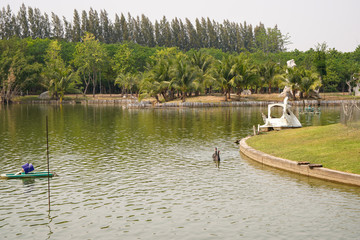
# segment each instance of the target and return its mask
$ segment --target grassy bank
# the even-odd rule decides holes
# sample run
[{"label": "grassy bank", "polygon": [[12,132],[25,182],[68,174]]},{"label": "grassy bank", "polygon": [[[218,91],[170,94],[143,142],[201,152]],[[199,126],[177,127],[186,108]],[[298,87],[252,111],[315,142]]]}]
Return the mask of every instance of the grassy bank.
[{"label": "grassy bank", "polygon": [[[230,99],[227,101],[261,101],[282,102],[285,97],[280,97],[278,93],[274,93],[272,94],[264,94],[240,95],[232,94]],[[91,93],[84,96],[80,94],[76,95],[68,94],[64,96],[64,100],[91,100],[95,99],[110,100],[123,99],[123,95],[119,94],[96,94],[94,98]],[[213,103],[224,102],[224,96],[219,93],[210,95],[194,96],[186,98],[186,102],[194,102]],[[349,96],[349,95],[342,93],[321,93],[322,100],[347,100],[360,99],[360,97]],[[25,102],[36,101],[40,101],[39,95],[29,95],[22,97],[15,97],[13,101]],[[149,99],[145,99],[143,100],[156,102],[154,97]],[[182,100],[178,98],[169,102],[179,102]],[[136,96],[127,95],[127,98],[136,98]]]},{"label": "grassy bank", "polygon": [[349,128],[341,124],[333,124],[333,125],[286,130],[262,134],[251,138],[247,141],[248,145],[256,149],[274,156],[280,157],[296,161],[307,161],[313,163],[322,164],[324,167],[345,172],[360,174],[360,129]]}]

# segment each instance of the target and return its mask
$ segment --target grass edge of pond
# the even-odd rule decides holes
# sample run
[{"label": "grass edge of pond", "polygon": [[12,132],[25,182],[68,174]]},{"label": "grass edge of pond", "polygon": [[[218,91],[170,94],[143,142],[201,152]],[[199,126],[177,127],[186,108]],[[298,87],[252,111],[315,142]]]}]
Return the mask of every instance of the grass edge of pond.
[{"label": "grass edge of pond", "polygon": [[351,173],[360,174],[360,129],[345,126],[341,123],[324,126],[308,127],[271,132],[255,136],[247,140],[248,145],[258,150],[271,155],[295,161],[307,161],[312,163],[321,164],[327,168]]}]

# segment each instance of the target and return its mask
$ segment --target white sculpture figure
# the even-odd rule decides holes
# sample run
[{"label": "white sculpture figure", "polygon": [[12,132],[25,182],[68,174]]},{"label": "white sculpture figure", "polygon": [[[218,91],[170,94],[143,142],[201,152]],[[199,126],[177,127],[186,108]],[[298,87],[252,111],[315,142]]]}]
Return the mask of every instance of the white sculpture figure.
[{"label": "white sculpture figure", "polygon": [[[284,90],[281,92],[279,96],[282,97],[289,97],[290,99],[294,99],[293,93],[291,92],[291,88],[289,86],[285,86]],[[294,68],[296,65],[294,59],[292,59],[287,61],[287,67],[290,68]],[[288,71],[286,68],[286,73],[288,73]],[[286,81],[287,82],[289,82],[287,78]]]},{"label": "white sculpture figure", "polygon": [[288,68],[292,68],[296,66],[294,59],[289,60],[287,62],[287,66]]},{"label": "white sculpture figure", "polygon": [[243,90],[241,93],[241,95],[251,95],[251,90]]},{"label": "white sculpture figure", "polygon": [[[264,132],[272,130],[278,130],[290,128],[298,128],[303,126],[301,124],[295,115],[293,114],[291,110],[290,111],[291,106],[287,104],[289,98],[285,96],[284,103],[269,104],[268,107],[268,113],[267,118],[263,113],[263,117],[265,124],[260,126],[260,131]],[[282,109],[282,116],[279,118],[275,118],[271,116],[271,112],[273,108],[277,108],[275,107],[281,107]]]},{"label": "white sculpture figure", "polygon": [[357,83],[355,87],[353,89],[355,93],[355,96],[360,96],[360,83]]},{"label": "white sculpture figure", "polygon": [[289,86],[285,86],[283,90],[279,95],[281,97],[287,97],[291,99],[294,99],[294,97],[292,93],[291,88]]}]

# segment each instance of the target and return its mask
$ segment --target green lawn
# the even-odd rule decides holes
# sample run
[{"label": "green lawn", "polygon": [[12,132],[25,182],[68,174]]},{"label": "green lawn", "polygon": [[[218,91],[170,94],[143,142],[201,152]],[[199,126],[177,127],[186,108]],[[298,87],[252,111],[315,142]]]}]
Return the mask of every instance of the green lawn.
[{"label": "green lawn", "polygon": [[297,161],[307,161],[311,163],[321,164],[327,168],[353,173],[360,174],[360,129],[349,128],[341,124],[333,124],[333,125],[314,127],[308,127],[296,129],[292,129],[279,131],[275,131],[255,136],[247,140],[248,145],[258,150],[275,156]]}]

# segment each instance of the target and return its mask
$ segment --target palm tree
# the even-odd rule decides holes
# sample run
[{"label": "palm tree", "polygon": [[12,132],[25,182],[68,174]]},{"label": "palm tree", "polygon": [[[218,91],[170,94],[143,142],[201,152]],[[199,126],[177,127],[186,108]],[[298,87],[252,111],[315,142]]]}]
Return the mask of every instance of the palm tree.
[{"label": "palm tree", "polygon": [[114,84],[116,85],[117,84],[121,89],[122,87],[123,93],[125,90],[126,98],[129,92],[130,92],[131,96],[139,87],[139,85],[141,80],[141,76],[138,74],[133,74],[129,72],[125,74],[121,73],[117,76],[117,77]]},{"label": "palm tree", "polygon": [[310,92],[319,88],[320,88],[321,84],[321,79],[318,73],[307,70],[303,70],[302,73],[301,80],[299,85],[300,93],[300,98],[309,98]]},{"label": "palm tree", "polygon": [[237,89],[238,87],[239,92],[245,88],[247,88],[252,85],[256,84],[256,81],[259,77],[254,67],[250,66],[245,60],[238,58],[234,67],[237,76],[235,77],[234,82],[234,83]]},{"label": "palm tree", "polygon": [[170,59],[159,59],[152,68],[148,72],[141,85],[141,90],[142,96],[148,95],[152,97],[155,97],[158,102],[160,102],[158,94],[162,95],[165,101],[168,101],[168,97],[167,92],[168,92],[170,88],[171,74],[172,60]]},{"label": "palm tree", "polygon": [[217,80],[219,84],[225,91],[225,101],[229,101],[227,100],[231,98],[230,97],[231,88],[235,86],[236,70],[236,64],[235,60],[233,56],[230,56],[223,58],[223,60],[218,62],[216,69],[217,79]]},{"label": "palm tree", "polygon": [[211,86],[213,85],[214,81],[212,67],[213,60],[211,56],[205,55],[202,52],[198,51],[193,53],[190,57],[190,61],[193,66],[198,69],[199,73],[198,83],[201,86],[205,89],[209,88],[211,92]]},{"label": "palm tree", "polygon": [[279,81],[281,81],[283,78],[279,67],[276,63],[270,62],[269,62],[265,64],[261,66],[260,65],[260,70],[259,72],[262,79],[268,86],[268,91],[269,95],[271,93],[271,89],[273,85],[273,84],[278,85]]},{"label": "palm tree", "polygon": [[198,78],[199,74],[197,70],[193,67],[189,63],[186,58],[179,56],[174,66],[172,73],[173,78],[170,84],[171,86],[180,91],[181,91],[182,95],[181,100],[182,98],[182,102],[186,102],[186,96],[188,92],[197,87],[195,81]]},{"label": "palm tree", "polygon": [[77,90],[78,79],[78,75],[74,73],[69,73],[71,74],[65,75],[59,79],[58,78],[54,78],[49,81],[49,83],[48,88],[51,96],[53,96],[57,99],[59,98],[61,104],[63,99],[66,92],[78,93],[82,93],[81,92],[78,88]]},{"label": "palm tree", "polygon": [[286,72],[286,78],[284,82],[283,81],[283,85],[288,85],[291,87],[291,91],[294,98],[295,100],[296,98],[296,93],[299,89],[299,86],[301,82],[302,74],[301,72],[304,71],[300,68],[294,67],[296,68],[287,68]]}]

